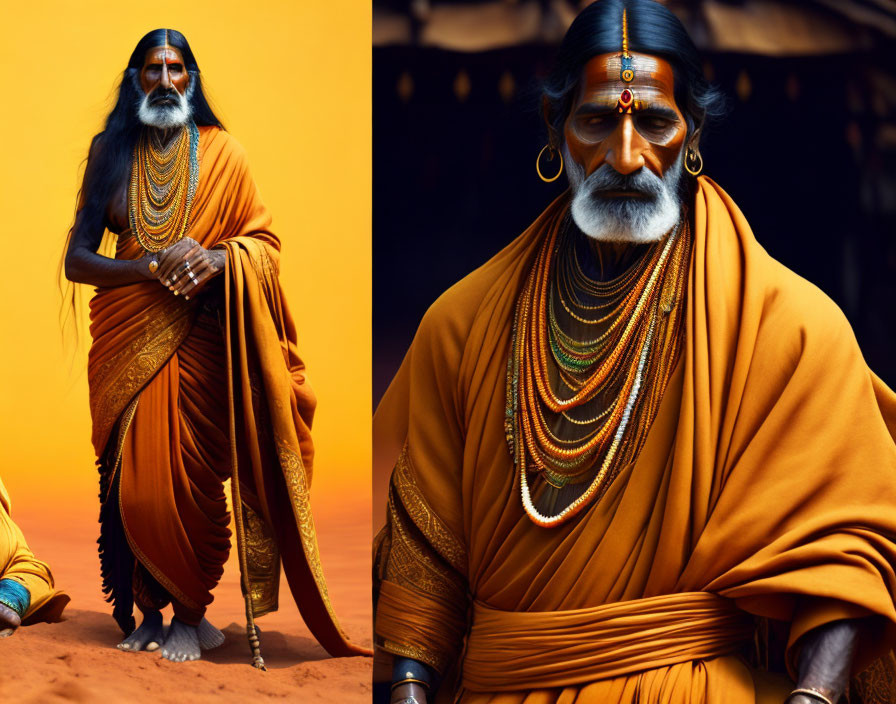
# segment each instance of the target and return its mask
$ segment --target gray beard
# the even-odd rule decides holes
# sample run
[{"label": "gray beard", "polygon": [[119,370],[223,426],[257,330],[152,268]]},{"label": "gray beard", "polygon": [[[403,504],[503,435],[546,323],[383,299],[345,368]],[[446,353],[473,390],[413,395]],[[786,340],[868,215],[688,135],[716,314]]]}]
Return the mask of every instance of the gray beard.
[{"label": "gray beard", "polygon": [[[600,241],[630,243],[647,243],[661,240],[679,222],[681,205],[678,190],[683,168],[684,147],[673,165],[661,178],[645,167],[627,176],[621,175],[608,164],[604,164],[584,179],[584,167],[574,162],[565,143],[562,148],[570,186],[573,194],[571,213],[574,223],[586,235]],[[601,192],[632,189],[642,192],[645,197],[602,198]]]},{"label": "gray beard", "polygon": [[[195,82],[191,79],[184,94],[177,93],[177,103],[173,105],[158,105],[154,106],[149,103],[149,94],[143,94],[137,108],[138,119],[145,125],[161,129],[168,129],[185,125],[192,117],[191,100]],[[142,94],[142,89],[139,85],[139,81],[135,79],[138,90]]]}]

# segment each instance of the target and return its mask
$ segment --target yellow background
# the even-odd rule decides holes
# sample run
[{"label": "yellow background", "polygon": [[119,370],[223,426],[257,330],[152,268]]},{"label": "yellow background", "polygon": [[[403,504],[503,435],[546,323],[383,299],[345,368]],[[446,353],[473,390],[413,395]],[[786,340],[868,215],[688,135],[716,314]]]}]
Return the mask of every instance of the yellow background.
[{"label": "yellow background", "polygon": [[[86,343],[78,351],[64,345],[59,322],[60,299],[55,271],[73,210],[88,145],[115,101],[117,81],[141,35],[160,26],[178,29],[187,37],[202,71],[204,86],[218,117],[247,150],[253,173],[283,244],[281,277],[299,332],[299,347],[319,402],[313,430],[317,449],[313,496],[315,504],[369,503],[370,432],[371,264],[370,227],[370,0],[346,3],[282,1],[185,0],[57,2],[4,3],[5,36],[0,46],[0,61],[5,75],[0,123],[3,156],[0,176],[0,473],[12,496],[14,508],[59,507],[98,502],[86,383]],[[84,287],[82,311],[92,290]],[[88,339],[86,319],[82,319],[81,334]]]}]

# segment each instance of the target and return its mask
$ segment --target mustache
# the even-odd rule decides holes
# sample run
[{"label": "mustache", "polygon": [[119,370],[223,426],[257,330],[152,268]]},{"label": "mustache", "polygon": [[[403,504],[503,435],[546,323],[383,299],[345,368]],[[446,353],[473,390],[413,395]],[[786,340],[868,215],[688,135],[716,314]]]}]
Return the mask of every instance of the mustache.
[{"label": "mustache", "polygon": [[664,186],[661,178],[646,168],[642,168],[630,174],[622,174],[609,165],[605,163],[587,177],[581,187],[595,196],[602,197],[602,193],[611,192],[629,192],[645,198],[656,199],[663,195]]},{"label": "mustache", "polygon": [[180,100],[181,94],[174,89],[164,89],[156,88],[148,97],[148,101],[150,105],[156,105],[160,103],[168,101],[176,103]]}]

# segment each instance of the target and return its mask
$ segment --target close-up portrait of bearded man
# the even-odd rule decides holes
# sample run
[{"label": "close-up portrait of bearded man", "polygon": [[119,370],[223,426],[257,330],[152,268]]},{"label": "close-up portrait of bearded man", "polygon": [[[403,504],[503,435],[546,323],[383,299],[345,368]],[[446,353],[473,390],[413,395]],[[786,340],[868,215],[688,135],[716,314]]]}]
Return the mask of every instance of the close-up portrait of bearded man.
[{"label": "close-up portrait of bearded man", "polygon": [[[724,113],[724,99],[704,76],[702,58],[678,17],[653,0],[597,0],[575,17],[563,40],[538,102],[546,140],[535,166],[543,181],[566,178],[569,186],[518,238],[439,297],[427,312],[374,417],[374,476],[390,477],[386,525],[375,538],[375,680],[383,682],[382,701],[512,704],[589,703],[833,704],[849,690],[850,702],[891,702],[896,689],[892,650],[896,642],[896,396],[867,366],[846,317],[822,291],[769,256],[730,196],[704,172],[701,144],[707,124]],[[770,148],[787,151],[768,123]]]},{"label": "close-up portrait of bearded man", "polygon": [[[117,646],[124,651],[156,650],[171,661],[195,660],[225,637],[204,618],[231,548],[229,497],[232,503],[243,593],[246,597],[249,640],[256,666],[264,667],[253,619],[277,609],[281,564],[304,621],[320,643],[333,657],[364,653],[346,639],[333,612],[322,573],[309,501],[313,449],[310,428],[316,403],[296,347],[296,331],[278,280],[280,242],[250,173],[244,148],[226,131],[206,100],[195,55],[181,32],[161,28],[144,35],[129,58],[114,107],[91,144],[76,214],[63,259],[67,279],[97,288],[91,300],[88,375],[93,443],[100,471],[101,526],[100,547],[103,587],[125,639]],[[116,236],[110,257],[99,252],[106,232]],[[171,605],[174,614],[165,628],[162,610]],[[231,497],[225,495],[224,480],[231,479]],[[142,615],[139,627],[133,614],[135,603]]]}]

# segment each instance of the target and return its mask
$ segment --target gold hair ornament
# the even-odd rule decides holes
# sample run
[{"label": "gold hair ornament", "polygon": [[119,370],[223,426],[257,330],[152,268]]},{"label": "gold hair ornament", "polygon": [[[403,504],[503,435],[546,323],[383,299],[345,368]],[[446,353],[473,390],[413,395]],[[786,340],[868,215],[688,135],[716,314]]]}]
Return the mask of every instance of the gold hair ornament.
[{"label": "gold hair ornament", "polygon": [[623,82],[630,83],[634,78],[634,70],[631,56],[628,50],[628,33],[627,10],[623,8],[622,23],[622,61],[620,77]]},{"label": "gold hair ornament", "polygon": [[[539,153],[536,159],[536,170],[541,180],[547,183],[550,183],[558,179],[563,170],[563,158],[561,152],[548,143],[542,149]],[[546,177],[542,172],[540,168],[540,160],[546,149],[549,150],[549,161],[553,161],[555,153],[560,159],[560,165],[556,174],[552,177]]]}]

